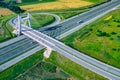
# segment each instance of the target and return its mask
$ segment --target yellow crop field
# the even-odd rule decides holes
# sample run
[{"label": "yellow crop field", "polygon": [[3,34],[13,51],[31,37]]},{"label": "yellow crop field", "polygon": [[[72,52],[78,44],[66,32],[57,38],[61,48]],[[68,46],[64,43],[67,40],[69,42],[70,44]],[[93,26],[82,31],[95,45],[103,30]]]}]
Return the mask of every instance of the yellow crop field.
[{"label": "yellow crop field", "polygon": [[6,15],[13,14],[15,13],[10,10],[6,8],[0,8],[0,15]]},{"label": "yellow crop field", "polygon": [[0,8],[0,15],[8,15],[13,14],[15,13],[6,8]]},{"label": "yellow crop field", "polygon": [[41,10],[53,10],[60,9],[73,8],[77,8],[89,5],[93,4],[93,3],[81,0],[59,0],[55,2],[45,3],[34,4],[30,5],[20,6],[21,8],[27,10],[28,11]]}]

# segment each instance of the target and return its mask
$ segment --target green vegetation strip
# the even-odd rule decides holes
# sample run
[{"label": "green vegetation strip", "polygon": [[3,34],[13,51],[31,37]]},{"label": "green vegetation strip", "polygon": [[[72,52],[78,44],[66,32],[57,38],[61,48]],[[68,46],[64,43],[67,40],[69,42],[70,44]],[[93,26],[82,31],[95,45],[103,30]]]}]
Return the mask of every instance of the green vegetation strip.
[{"label": "green vegetation strip", "polygon": [[62,40],[64,43],[70,46],[75,49],[84,53],[99,60],[116,67],[119,68],[120,68],[120,65],[117,64],[120,64],[120,35],[119,30],[120,32],[120,20],[119,16],[120,18],[119,12],[120,14],[120,10],[116,10],[114,11],[109,14],[108,14],[94,22],[87,26],[79,30],[63,39]]},{"label": "green vegetation strip", "polygon": [[2,72],[0,72],[0,80],[14,80],[14,78],[27,70],[36,64],[43,59],[43,54],[42,54],[44,50],[40,50],[42,51],[39,51],[36,53],[28,57],[21,61],[9,68]]},{"label": "green vegetation strip", "polygon": [[97,3],[106,2],[108,0],[83,0],[85,1],[94,2],[92,3]]},{"label": "green vegetation strip", "polygon": [[58,0],[22,0],[22,3],[20,4],[16,4],[19,6],[26,5],[37,4],[41,3],[54,2]]}]

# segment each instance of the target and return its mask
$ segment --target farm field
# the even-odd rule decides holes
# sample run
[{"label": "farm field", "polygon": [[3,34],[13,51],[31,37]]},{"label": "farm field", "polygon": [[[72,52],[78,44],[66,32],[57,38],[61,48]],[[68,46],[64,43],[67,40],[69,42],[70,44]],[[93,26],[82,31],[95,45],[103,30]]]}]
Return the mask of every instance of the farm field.
[{"label": "farm field", "polygon": [[82,29],[79,30],[63,39],[62,40],[64,43],[72,47],[81,52],[83,52],[83,53],[95,58],[106,63],[107,64],[109,64],[118,68],[120,68],[120,65],[117,64],[120,64],[120,32],[119,34],[120,28],[120,17],[119,12],[120,14],[120,9],[113,11],[110,13],[101,18],[87,26],[82,28]]},{"label": "farm field", "polygon": [[2,16],[14,14],[15,13],[10,10],[6,8],[0,8],[0,15],[4,15]]},{"label": "farm field", "polygon": [[28,11],[32,11],[43,10],[53,10],[62,9],[73,8],[77,8],[86,6],[94,4],[91,2],[89,2],[81,0],[72,0],[74,1],[68,0],[58,0],[54,2],[49,2],[51,3],[47,2],[49,3],[45,2],[47,3],[42,3],[36,4],[26,5],[20,6],[21,8]]}]

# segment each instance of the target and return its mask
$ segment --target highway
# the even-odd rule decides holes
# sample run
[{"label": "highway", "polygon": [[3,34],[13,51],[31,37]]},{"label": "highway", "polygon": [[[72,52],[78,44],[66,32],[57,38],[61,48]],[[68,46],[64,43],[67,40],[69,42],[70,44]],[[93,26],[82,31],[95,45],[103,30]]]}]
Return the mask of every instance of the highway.
[{"label": "highway", "polygon": [[103,63],[88,56],[83,54],[84,53],[78,52],[78,51],[71,48],[62,43],[61,42],[54,39],[42,33],[32,29],[32,28],[30,29],[29,27],[22,25],[24,26],[22,26],[24,30],[27,30],[22,32],[22,33],[27,36],[34,40],[40,44],[46,47],[50,47],[51,48],[55,51],[56,51],[64,56],[77,63],[87,68],[88,69],[93,71],[109,79],[115,80],[119,80],[120,78],[120,70],[118,69]]},{"label": "highway", "polygon": [[[111,3],[110,1],[109,3],[103,4],[103,6],[100,6],[99,8],[93,9],[91,11],[78,15],[70,19],[67,20],[55,26],[51,27],[51,28],[46,28],[46,29],[44,29],[44,30],[40,31],[52,37],[54,37],[54,38],[60,35],[65,32],[73,28],[75,28],[77,26],[81,24],[78,24],[78,21],[80,21],[81,20],[85,22],[95,17],[95,16],[99,15],[104,12],[116,6],[115,6],[120,4],[120,0],[117,1],[115,1]],[[18,50],[17,50],[18,52],[15,53],[18,53],[22,51],[20,48],[20,46],[18,46],[24,44],[26,42],[27,43],[27,41],[28,41],[29,44],[29,40],[25,41],[23,40],[23,43],[21,43],[19,44],[19,41],[18,44],[16,46],[19,47],[19,48],[17,48]],[[24,49],[27,49],[28,50],[28,48],[30,49],[31,46],[33,46],[33,45],[29,45],[29,47],[27,45],[24,46]],[[11,54],[11,56],[14,56],[14,54],[12,54],[14,52],[8,51],[8,53],[7,54]],[[13,51],[14,51],[14,49],[16,50],[16,48],[14,46]],[[38,43],[35,43],[36,46]],[[58,50],[58,52],[62,50]],[[4,47],[4,49],[7,47]],[[23,53],[20,53],[19,55]],[[1,59],[3,58],[1,57]],[[11,45],[12,46],[13,44]],[[4,52],[1,52],[4,53]],[[68,24],[68,23],[70,23]],[[59,48],[59,47],[57,46]],[[0,50],[1,51],[1,49]],[[3,56],[3,54],[2,55]],[[79,58],[78,59],[79,59]],[[1,63],[2,63],[2,62]]]}]

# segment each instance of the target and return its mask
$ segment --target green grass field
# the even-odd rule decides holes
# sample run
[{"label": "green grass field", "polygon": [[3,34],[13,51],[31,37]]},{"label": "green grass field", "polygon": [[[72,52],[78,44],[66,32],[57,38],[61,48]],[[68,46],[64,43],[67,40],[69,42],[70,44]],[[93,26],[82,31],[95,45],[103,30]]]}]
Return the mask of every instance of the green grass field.
[{"label": "green grass field", "polygon": [[9,24],[7,21],[14,16],[16,15],[8,15],[6,16],[0,16],[0,42],[2,42],[15,37],[15,34],[12,33],[13,29]]},{"label": "green grass field", "polygon": [[54,22],[55,20],[55,18],[53,16],[47,15],[33,14],[31,18],[31,20],[32,28],[37,29],[50,24]]},{"label": "green grass field", "polygon": [[83,52],[83,53],[95,58],[106,63],[116,67],[119,68],[120,68],[120,38],[120,32],[119,34],[120,28],[120,17],[119,12],[120,14],[120,9],[118,10],[116,10],[108,14],[94,22],[87,26],[79,30],[63,39],[61,40],[64,42],[68,45],[78,50],[79,51]]}]

